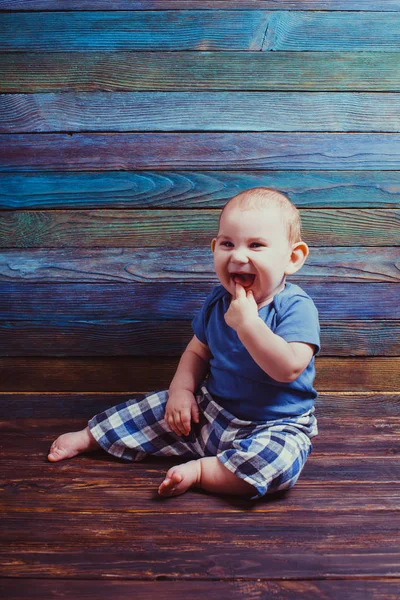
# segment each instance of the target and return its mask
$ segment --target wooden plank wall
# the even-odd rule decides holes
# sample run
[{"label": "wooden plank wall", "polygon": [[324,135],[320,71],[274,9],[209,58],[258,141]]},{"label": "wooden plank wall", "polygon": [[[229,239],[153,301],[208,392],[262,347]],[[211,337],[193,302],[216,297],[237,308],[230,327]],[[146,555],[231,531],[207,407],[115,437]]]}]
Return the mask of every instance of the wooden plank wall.
[{"label": "wooden plank wall", "polygon": [[231,196],[251,186],[272,186],[286,193],[300,209],[311,254],[306,265],[294,280],[313,296],[321,314],[323,350],[317,362],[319,391],[391,391],[399,387],[400,273],[399,229],[400,183],[400,2],[396,0],[207,0],[115,0],[112,5],[106,0],[0,0],[0,362],[2,391],[104,391],[147,390],[166,386],[191,333],[190,321],[215,281],[209,242],[215,232],[219,210]]}]

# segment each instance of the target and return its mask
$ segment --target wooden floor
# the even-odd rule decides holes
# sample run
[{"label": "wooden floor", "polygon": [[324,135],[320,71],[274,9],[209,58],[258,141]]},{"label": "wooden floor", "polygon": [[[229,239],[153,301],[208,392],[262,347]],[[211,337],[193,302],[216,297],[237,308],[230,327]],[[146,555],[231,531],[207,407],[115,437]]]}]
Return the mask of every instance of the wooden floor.
[{"label": "wooden floor", "polygon": [[126,400],[131,394],[37,394],[15,393],[0,396],[1,450],[1,505],[2,519],[0,546],[1,564],[0,597],[10,599],[97,598],[160,598],[251,598],[325,598],[389,599],[400,598],[400,505],[399,416],[400,394],[320,394],[318,406],[320,436],[315,440],[313,453],[295,489],[256,503],[231,497],[215,497],[197,489],[177,498],[160,499],[155,492],[171,462],[151,459],[137,464],[119,461],[100,451],[56,464],[47,463],[46,454],[53,439],[61,433],[86,426],[87,418],[113,404]]}]

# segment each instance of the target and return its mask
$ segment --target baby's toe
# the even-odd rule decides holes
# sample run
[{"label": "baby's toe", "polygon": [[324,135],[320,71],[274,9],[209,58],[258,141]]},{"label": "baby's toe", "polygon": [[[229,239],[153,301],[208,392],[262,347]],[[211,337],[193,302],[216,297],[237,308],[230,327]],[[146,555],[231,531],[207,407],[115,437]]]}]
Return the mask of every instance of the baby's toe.
[{"label": "baby's toe", "polygon": [[62,460],[65,454],[65,451],[64,451],[53,444],[48,455],[48,460],[54,462],[59,461],[57,460]]},{"label": "baby's toe", "polygon": [[48,460],[52,462],[56,462],[64,459],[69,457],[70,453],[69,449],[60,443],[59,438],[54,441],[50,449],[48,456]]}]

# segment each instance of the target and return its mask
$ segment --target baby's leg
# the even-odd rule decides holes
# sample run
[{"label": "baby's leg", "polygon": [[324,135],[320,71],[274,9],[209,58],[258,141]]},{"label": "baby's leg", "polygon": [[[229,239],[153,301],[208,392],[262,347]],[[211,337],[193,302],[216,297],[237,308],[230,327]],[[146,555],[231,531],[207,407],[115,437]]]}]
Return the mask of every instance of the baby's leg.
[{"label": "baby's leg", "polygon": [[221,464],[217,457],[206,457],[198,460],[194,460],[171,468],[167,473],[165,478],[159,488],[158,493],[163,496],[176,496],[184,493],[191,487],[198,487],[219,494],[250,495],[255,495],[256,491],[255,487],[245,481],[234,474]]},{"label": "baby's leg", "polygon": [[89,452],[100,448],[100,446],[93,437],[88,426],[86,428],[80,431],[67,433],[60,436],[53,442],[47,459],[52,462],[60,461],[69,458],[71,458],[83,452]]}]

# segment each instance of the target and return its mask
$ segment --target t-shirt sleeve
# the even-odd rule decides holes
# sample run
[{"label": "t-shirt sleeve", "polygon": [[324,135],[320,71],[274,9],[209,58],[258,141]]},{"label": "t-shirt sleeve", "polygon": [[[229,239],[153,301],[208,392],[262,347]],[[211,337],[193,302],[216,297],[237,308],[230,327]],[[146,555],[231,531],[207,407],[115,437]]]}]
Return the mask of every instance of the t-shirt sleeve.
[{"label": "t-shirt sleeve", "polygon": [[318,354],[320,350],[320,328],[317,308],[311,298],[306,296],[296,295],[287,302],[282,308],[277,321],[277,326],[274,332],[288,342],[301,342],[315,345],[314,355]]},{"label": "t-shirt sleeve", "polygon": [[218,288],[214,288],[211,292],[207,297],[202,307],[192,321],[192,328],[194,333],[199,340],[204,344],[208,344],[206,334],[206,328],[210,304],[214,301],[218,294]]}]

